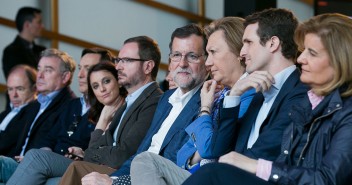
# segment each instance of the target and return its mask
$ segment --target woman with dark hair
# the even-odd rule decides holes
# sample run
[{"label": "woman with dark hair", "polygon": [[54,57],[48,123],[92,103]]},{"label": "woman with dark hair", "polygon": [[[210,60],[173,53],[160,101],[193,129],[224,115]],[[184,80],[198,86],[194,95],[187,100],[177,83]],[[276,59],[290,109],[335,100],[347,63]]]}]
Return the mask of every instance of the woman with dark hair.
[{"label": "woman with dark hair", "polygon": [[110,123],[113,115],[120,106],[125,102],[125,98],[127,95],[126,89],[118,84],[118,80],[117,71],[113,63],[107,62],[101,62],[96,65],[92,66],[88,73],[88,101],[91,106],[88,118],[93,122],[97,123],[96,128],[97,129],[107,130],[107,123]]},{"label": "woman with dark hair", "polygon": [[300,80],[311,88],[307,93],[305,100],[293,106],[287,118],[292,121],[284,133],[282,140],[280,156],[274,162],[261,159],[257,160],[232,152],[221,157],[218,164],[210,164],[199,170],[183,184],[242,184],[268,185],[273,184],[296,184],[300,185],[307,184],[323,185],[328,184],[341,185],[350,184],[352,180],[352,108],[352,81],[351,77],[352,71],[352,18],[339,14],[324,14],[313,17],[299,26],[295,33],[295,40],[302,52],[296,61],[302,66]]}]

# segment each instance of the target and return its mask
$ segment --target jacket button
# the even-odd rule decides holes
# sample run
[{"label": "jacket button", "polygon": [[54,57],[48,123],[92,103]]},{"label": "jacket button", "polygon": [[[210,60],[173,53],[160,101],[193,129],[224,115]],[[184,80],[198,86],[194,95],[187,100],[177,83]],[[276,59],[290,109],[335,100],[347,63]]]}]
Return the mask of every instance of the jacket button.
[{"label": "jacket button", "polygon": [[289,116],[291,116],[291,113],[288,113]]},{"label": "jacket button", "polygon": [[277,180],[279,177],[277,174],[274,174],[273,177],[273,179]]},{"label": "jacket button", "polygon": [[288,155],[286,154],[288,154],[288,150],[284,150],[284,154]]},{"label": "jacket button", "polygon": [[336,107],[340,107],[340,104],[337,104]]}]

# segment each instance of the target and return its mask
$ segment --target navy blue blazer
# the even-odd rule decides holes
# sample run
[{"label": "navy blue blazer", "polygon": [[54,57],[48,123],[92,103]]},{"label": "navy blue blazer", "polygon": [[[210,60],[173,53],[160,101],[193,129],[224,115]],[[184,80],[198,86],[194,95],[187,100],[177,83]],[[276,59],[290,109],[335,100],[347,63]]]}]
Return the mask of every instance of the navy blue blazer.
[{"label": "navy blue blazer", "polygon": [[[176,164],[176,157],[178,150],[188,141],[189,137],[185,131],[185,128],[196,119],[199,113],[200,101],[200,88],[193,96],[189,101],[175,121],[168,132],[165,138],[161,147],[159,155],[160,155],[172,161]],[[152,138],[159,130],[163,122],[169,114],[173,106],[169,102],[169,98],[175,91],[175,89],[172,90],[166,91],[160,99],[155,113],[153,119],[152,123],[146,135],[138,149],[136,154],[131,157],[122,165],[120,169],[114,172],[111,176],[130,175],[130,169],[131,163],[135,156],[143,152],[148,150],[151,144]]]},{"label": "navy blue blazer", "polygon": [[[62,113],[61,113],[58,121],[48,134],[47,139],[43,139],[38,145],[41,147],[49,147],[55,152],[59,154],[63,155],[67,153],[67,149],[72,146],[76,146],[82,148],[84,151],[88,146],[91,132],[95,130],[95,124],[89,121],[88,120],[88,115],[89,111],[81,117],[82,106],[80,98],[75,98],[68,102],[65,106]],[[73,131],[74,131],[70,137],[67,132],[70,128],[70,126],[72,131],[73,125],[73,121],[77,123],[77,127]]]},{"label": "navy blue blazer", "polygon": [[[67,102],[75,97],[74,93],[71,91],[70,87],[64,87],[52,101],[48,107],[45,110],[38,118],[35,123],[31,131],[31,134],[29,138],[28,143],[25,149],[25,152],[33,148],[40,148],[41,140],[46,139],[48,134],[58,120],[62,112],[64,111],[65,105]],[[22,131],[19,138],[15,149],[10,152],[9,157],[13,157],[19,155],[21,152],[31,125],[37,114],[40,108],[40,104],[37,100],[24,107],[29,110],[29,114],[26,114],[24,120],[26,120],[25,127]]]},{"label": "navy blue blazer", "polygon": [[[280,153],[281,139],[286,128],[290,123],[290,120],[288,116],[291,106],[297,104],[303,100],[308,90],[308,87],[299,81],[300,73],[297,68],[288,78],[283,85],[260,129],[259,137],[251,148],[247,150],[247,145],[252,126],[254,124],[260,108],[263,105],[259,94],[255,95],[245,115],[240,119],[238,119],[239,106],[232,108],[222,108],[219,116],[227,119],[221,119],[224,127],[227,125],[235,125],[234,140],[234,150],[251,158],[257,159],[260,158],[273,161],[278,157]],[[228,115],[236,115],[234,116],[226,116]]]},{"label": "navy blue blazer", "polygon": [[[0,155],[5,155],[6,157],[9,153],[11,151],[15,148],[20,132],[25,126],[25,124],[24,115],[28,114],[28,109],[24,109],[26,108],[24,106],[18,113],[15,117],[13,117],[4,131],[0,131]],[[6,116],[11,112],[11,109],[7,109],[1,113],[0,116],[0,124]]]}]

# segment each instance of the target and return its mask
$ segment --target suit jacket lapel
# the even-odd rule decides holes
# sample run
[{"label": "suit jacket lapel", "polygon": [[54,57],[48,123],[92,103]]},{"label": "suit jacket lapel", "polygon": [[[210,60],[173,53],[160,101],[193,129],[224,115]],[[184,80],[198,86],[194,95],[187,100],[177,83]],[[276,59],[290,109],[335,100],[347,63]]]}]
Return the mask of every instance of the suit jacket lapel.
[{"label": "suit jacket lapel", "polygon": [[125,114],[120,124],[117,136],[118,139],[121,135],[121,131],[122,132],[125,126],[130,118],[140,105],[141,104],[155,91],[158,87],[156,83],[157,82],[153,82],[149,87],[147,87],[135,101],[128,110]]},{"label": "suit jacket lapel", "polygon": [[260,109],[263,103],[264,99],[262,93],[257,93],[253,98],[253,99],[250,106],[249,106],[248,110],[245,116],[247,117],[243,118],[244,121],[242,121],[238,122],[242,125],[239,125],[240,129],[238,131],[238,137],[236,143],[235,151],[240,152],[244,151],[245,147],[246,148],[248,140],[253,124],[255,124],[256,119],[258,115]]},{"label": "suit jacket lapel", "polygon": [[[279,93],[276,98],[269,112],[267,117],[276,109],[290,91],[292,89],[293,91],[293,87],[299,82],[299,77],[300,75],[298,69],[296,69],[287,79],[284,83],[279,92]],[[262,126],[267,122],[265,121],[264,121]]]},{"label": "suit jacket lapel", "polygon": [[194,118],[195,112],[198,112],[200,107],[200,93],[201,87],[193,96],[186,105],[181,112],[174,122],[167,134],[165,138],[161,147],[160,151],[162,151],[164,147],[168,145],[168,144],[171,140],[175,134],[181,130],[185,130],[186,127],[192,122]]}]

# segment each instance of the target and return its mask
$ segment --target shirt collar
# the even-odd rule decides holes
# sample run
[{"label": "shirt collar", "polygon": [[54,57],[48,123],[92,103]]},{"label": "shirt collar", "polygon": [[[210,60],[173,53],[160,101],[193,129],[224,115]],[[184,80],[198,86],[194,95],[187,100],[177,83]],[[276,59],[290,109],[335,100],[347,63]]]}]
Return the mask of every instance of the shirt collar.
[{"label": "shirt collar", "polygon": [[86,107],[87,108],[91,106],[87,103],[89,102],[86,102],[85,96],[83,94],[80,98],[80,100],[82,107]]},{"label": "shirt collar", "polygon": [[14,107],[12,103],[10,103],[11,112],[18,112],[24,107],[29,103],[27,103],[23,104],[17,107]]},{"label": "shirt collar", "polygon": [[33,48],[34,42],[30,42],[24,39],[20,36],[18,36],[20,40],[24,45],[26,48],[31,49]]},{"label": "shirt collar", "polygon": [[37,100],[38,98],[38,101],[41,105],[46,104],[54,99],[58,94],[60,90],[56,90],[58,91],[54,91],[46,95],[44,95],[41,93],[39,94]]},{"label": "shirt collar", "polygon": [[141,87],[131,94],[128,95],[125,100],[126,101],[128,105],[134,102],[142,93],[147,87],[151,85],[154,81],[152,82],[150,82]]},{"label": "shirt collar", "polygon": [[280,90],[287,79],[294,71],[296,68],[296,66],[295,65],[291,65],[278,73],[274,76],[275,83],[270,87],[268,91],[263,92],[263,95],[265,99],[265,101],[268,101],[277,95]]},{"label": "shirt collar", "polygon": [[204,83],[201,83],[194,88],[188,92],[184,94],[182,92],[180,88],[178,87],[175,91],[169,98],[169,103],[173,105],[180,102],[183,105],[181,106],[185,106],[185,105],[198,90],[202,85]]}]

